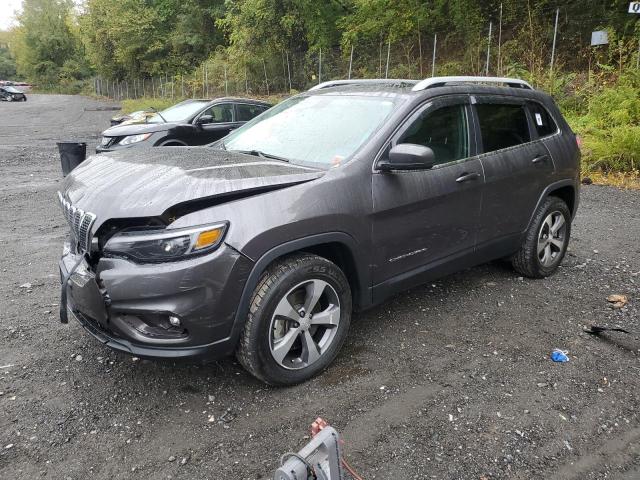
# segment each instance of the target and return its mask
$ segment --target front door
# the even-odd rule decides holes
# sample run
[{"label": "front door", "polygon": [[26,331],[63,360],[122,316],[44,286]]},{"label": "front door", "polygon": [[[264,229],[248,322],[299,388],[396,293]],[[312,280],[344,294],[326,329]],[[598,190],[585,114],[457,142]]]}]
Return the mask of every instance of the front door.
[{"label": "front door", "polygon": [[475,156],[475,141],[472,141],[470,108],[467,95],[433,100],[415,112],[390,142],[383,156],[387,154],[391,146],[401,143],[413,143],[429,147],[434,151],[436,164],[433,168],[420,171],[374,172],[372,176],[374,265],[372,273],[375,286],[384,282],[405,283],[403,279],[419,278],[416,274],[429,271],[432,267],[464,252],[471,252],[475,246],[484,178],[481,164]]},{"label": "front door", "polygon": [[232,103],[221,103],[212,106],[203,112],[200,116],[211,116],[212,120],[208,123],[197,125],[194,132],[195,140],[192,145],[204,145],[218,140],[229,134],[235,128],[241,124],[236,122],[234,108]]}]

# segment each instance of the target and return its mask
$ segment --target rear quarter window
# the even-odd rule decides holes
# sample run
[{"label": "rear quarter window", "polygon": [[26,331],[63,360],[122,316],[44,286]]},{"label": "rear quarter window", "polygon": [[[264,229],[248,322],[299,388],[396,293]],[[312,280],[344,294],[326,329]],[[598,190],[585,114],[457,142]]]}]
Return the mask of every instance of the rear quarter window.
[{"label": "rear quarter window", "polygon": [[540,138],[554,134],[558,131],[558,127],[555,121],[544,107],[537,103],[530,103],[528,106],[537,133]]},{"label": "rear quarter window", "polygon": [[500,104],[482,103],[475,105],[480,127],[484,152],[490,152],[510,147],[529,142],[531,140],[527,118],[524,106],[512,104]]}]

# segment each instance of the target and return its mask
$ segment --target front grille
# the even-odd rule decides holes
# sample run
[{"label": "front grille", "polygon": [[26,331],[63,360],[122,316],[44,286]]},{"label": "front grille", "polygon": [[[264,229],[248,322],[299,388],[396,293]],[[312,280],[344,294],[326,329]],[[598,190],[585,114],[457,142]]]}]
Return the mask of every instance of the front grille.
[{"label": "front grille", "polygon": [[79,253],[83,253],[88,252],[91,244],[91,228],[96,218],[95,214],[84,211],[71,205],[69,201],[66,200],[60,192],[57,193],[65,216],[70,227],[73,236],[78,243]]}]

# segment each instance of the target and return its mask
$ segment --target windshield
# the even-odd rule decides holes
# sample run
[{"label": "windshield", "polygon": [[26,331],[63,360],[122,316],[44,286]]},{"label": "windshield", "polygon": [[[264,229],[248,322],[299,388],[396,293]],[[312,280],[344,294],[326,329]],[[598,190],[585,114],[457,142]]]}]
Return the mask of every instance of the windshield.
[{"label": "windshield", "polygon": [[300,96],[289,99],[276,106],[227,136],[222,146],[228,150],[248,152],[259,152],[267,156],[281,157],[293,163],[307,163],[326,168],[340,165],[350,158],[391,112],[396,100],[390,98],[350,96],[316,95],[312,96]]},{"label": "windshield", "polygon": [[183,121],[188,119],[200,111],[203,107],[209,103],[208,101],[185,101],[168,108],[160,112],[161,116],[157,114],[150,117],[147,121],[149,123],[159,123],[172,122],[176,122]]},{"label": "windshield", "polygon": [[2,88],[7,92],[12,93],[22,93],[22,92],[15,88],[11,86],[6,86]]}]

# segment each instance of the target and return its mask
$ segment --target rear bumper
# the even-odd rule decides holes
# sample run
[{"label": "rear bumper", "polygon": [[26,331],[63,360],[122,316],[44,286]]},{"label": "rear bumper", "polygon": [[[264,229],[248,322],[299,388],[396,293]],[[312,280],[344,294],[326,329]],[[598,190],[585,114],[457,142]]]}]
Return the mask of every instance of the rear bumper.
[{"label": "rear bumper", "polygon": [[[199,258],[163,264],[143,265],[120,259],[101,258],[94,270],[80,256],[69,253],[63,256],[59,262],[61,278],[70,277],[63,286],[66,290],[66,305],[62,305],[69,317],[73,317],[97,340],[115,350],[142,357],[157,358],[181,358],[204,357],[211,359],[233,354],[237,341],[236,312],[244,284],[253,264],[245,257],[223,244],[217,251]],[[180,326],[171,325],[169,317],[178,317]]]}]

